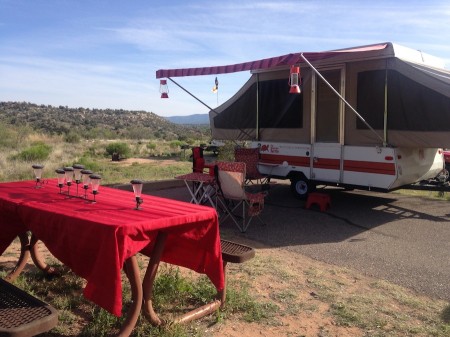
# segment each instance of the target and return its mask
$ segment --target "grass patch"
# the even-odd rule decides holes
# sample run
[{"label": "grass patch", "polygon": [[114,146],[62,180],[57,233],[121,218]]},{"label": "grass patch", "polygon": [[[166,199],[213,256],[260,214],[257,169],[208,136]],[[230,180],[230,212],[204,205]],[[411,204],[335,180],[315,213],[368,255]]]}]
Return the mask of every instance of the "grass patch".
[{"label": "grass patch", "polygon": [[[22,273],[14,283],[19,287],[49,303],[59,310],[59,323],[56,328],[41,336],[109,336],[113,333],[117,333],[123,323],[131,298],[129,283],[123,274],[123,295],[124,301],[123,316],[118,318],[85,299],[82,294],[85,281],[60,264],[52,264],[61,271],[61,275],[57,277],[50,277],[35,268]],[[224,321],[228,317],[239,318],[244,321],[261,323],[269,320],[277,310],[276,306],[266,301],[262,302],[255,300],[247,283],[238,282],[229,284],[227,294],[227,302],[224,309],[200,320],[184,325],[169,324],[163,327],[154,327],[149,324],[144,317],[140,318],[131,336],[161,336],[170,337],[193,336],[205,336],[204,331],[213,325]],[[189,271],[181,271],[179,267],[163,263],[160,266],[154,286],[154,310],[159,313],[161,318],[169,321],[175,317],[211,301],[216,296],[216,290],[209,280],[205,277]],[[144,256],[139,256],[140,265],[146,265]]]},{"label": "grass patch", "polygon": [[38,142],[38,143],[32,145],[27,148],[24,149],[17,154],[12,157],[13,159],[17,159],[23,161],[29,162],[34,161],[42,161],[48,159],[49,156],[52,150],[51,146],[42,142]]},{"label": "grass patch", "polygon": [[[286,336],[309,335],[303,331],[295,335],[289,325],[298,322],[308,327],[318,321],[316,328],[320,336],[338,336],[340,331],[360,336],[450,336],[450,305],[446,302],[419,296],[411,291],[384,281],[361,277],[346,268],[300,262],[301,269],[297,269],[288,261],[281,263],[282,255],[267,255],[260,253],[253,259],[242,264],[228,264],[228,278],[227,301],[224,308],[208,316],[185,325],[170,325],[159,328],[153,327],[141,316],[131,336],[163,336],[168,337],[191,336],[221,336],[221,326],[250,324],[261,330],[278,329],[274,335],[286,331]],[[59,265],[63,275],[59,277],[48,278],[34,267],[22,273],[16,282],[17,285],[56,307],[60,313],[58,326],[50,332],[41,336],[107,336],[118,332],[125,317],[117,318],[86,300],[81,293],[86,281],[74,275],[70,270]],[[206,277],[185,269],[162,263],[158,272],[154,290],[154,307],[163,319],[169,320],[210,301],[215,297],[215,289]],[[129,284],[124,275],[124,314],[130,302]],[[143,276],[148,259],[138,254],[138,260]],[[50,261],[51,265],[57,266],[57,261]],[[1,271],[1,276],[5,276],[5,271]]]},{"label": "grass patch", "polygon": [[228,317],[228,315],[234,315],[238,313],[242,314],[242,319],[247,322],[254,322],[269,321],[279,309],[277,305],[270,301],[256,301],[254,297],[251,295],[252,290],[249,284],[241,281],[239,282],[233,281],[230,285],[229,289],[227,291],[227,303],[224,312],[224,317]]}]

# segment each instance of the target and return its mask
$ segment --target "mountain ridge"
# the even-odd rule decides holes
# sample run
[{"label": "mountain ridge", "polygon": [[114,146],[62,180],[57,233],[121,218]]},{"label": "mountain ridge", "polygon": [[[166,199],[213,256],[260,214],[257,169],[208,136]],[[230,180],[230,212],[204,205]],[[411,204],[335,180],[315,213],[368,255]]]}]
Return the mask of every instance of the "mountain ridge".
[{"label": "mountain ridge", "polygon": [[38,131],[51,134],[76,134],[85,138],[109,137],[118,138],[130,138],[134,139],[149,138],[179,139],[192,138],[196,139],[209,133],[209,128],[204,125],[176,124],[163,117],[157,115],[152,112],[140,111],[131,111],[120,109],[110,109],[70,108],[66,106],[55,106],[25,102],[0,102],[0,123],[21,126],[28,126]]},{"label": "mountain ridge", "polygon": [[209,125],[209,115],[207,114],[191,114],[193,115],[181,116],[176,116],[164,117],[171,122],[176,124],[191,125]]}]

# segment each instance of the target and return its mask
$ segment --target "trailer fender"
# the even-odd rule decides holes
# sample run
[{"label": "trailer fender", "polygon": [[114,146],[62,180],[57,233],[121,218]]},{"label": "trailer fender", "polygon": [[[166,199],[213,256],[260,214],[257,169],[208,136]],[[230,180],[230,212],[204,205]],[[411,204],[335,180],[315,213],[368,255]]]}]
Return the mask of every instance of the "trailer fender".
[{"label": "trailer fender", "polygon": [[301,199],[305,199],[309,193],[313,191],[316,187],[314,183],[307,179],[303,173],[299,172],[294,172],[289,174],[289,178],[291,182],[290,188],[295,197]]}]

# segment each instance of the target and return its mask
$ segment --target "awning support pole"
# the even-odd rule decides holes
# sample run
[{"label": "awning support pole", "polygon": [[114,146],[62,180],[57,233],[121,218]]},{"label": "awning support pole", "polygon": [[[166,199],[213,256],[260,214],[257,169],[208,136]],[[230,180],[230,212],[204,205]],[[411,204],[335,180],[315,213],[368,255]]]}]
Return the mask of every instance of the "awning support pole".
[{"label": "awning support pole", "polygon": [[388,120],[388,70],[386,65],[385,75],[385,79],[384,96],[384,119],[383,123],[384,131],[384,140],[386,144],[388,140],[387,126]]},{"label": "awning support pole", "polygon": [[175,81],[171,78],[169,77],[167,78],[181,89],[187,93],[202,104],[215,113],[218,114],[217,112],[205,103],[190,92]]},{"label": "awning support pole", "polygon": [[327,81],[311,63],[305,57],[302,52],[300,55],[302,58],[320,78],[324,81],[335,94],[353,111],[356,115],[381,141],[383,145],[384,146],[388,146],[387,145],[382,137],[373,129],[357,111],[353,108],[337,90]]},{"label": "awning support pole", "polygon": [[[213,112],[217,115],[219,115],[219,113],[215,110],[207,105],[206,103],[201,100],[193,94],[179,84],[175,81],[172,78],[168,77],[169,80],[195,99]],[[243,133],[249,137],[252,138],[250,134],[244,130],[234,125],[232,125],[241,131]],[[236,140],[233,141],[236,142]]]},{"label": "awning support pole", "polygon": [[257,72],[256,77],[256,140],[259,141],[260,141],[259,130],[259,75]]}]

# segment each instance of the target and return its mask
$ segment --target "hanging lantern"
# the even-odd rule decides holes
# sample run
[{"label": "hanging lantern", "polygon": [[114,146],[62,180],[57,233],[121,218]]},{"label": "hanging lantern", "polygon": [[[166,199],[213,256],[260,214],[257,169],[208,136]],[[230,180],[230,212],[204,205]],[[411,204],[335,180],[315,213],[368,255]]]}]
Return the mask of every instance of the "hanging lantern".
[{"label": "hanging lantern", "polygon": [[291,66],[290,72],[290,76],[289,81],[290,89],[289,93],[300,94],[301,92],[299,85],[300,85],[300,67],[296,66]]},{"label": "hanging lantern", "polygon": [[161,79],[160,82],[160,88],[161,98],[169,98],[168,95],[168,91],[169,93],[167,81],[166,79]]}]

